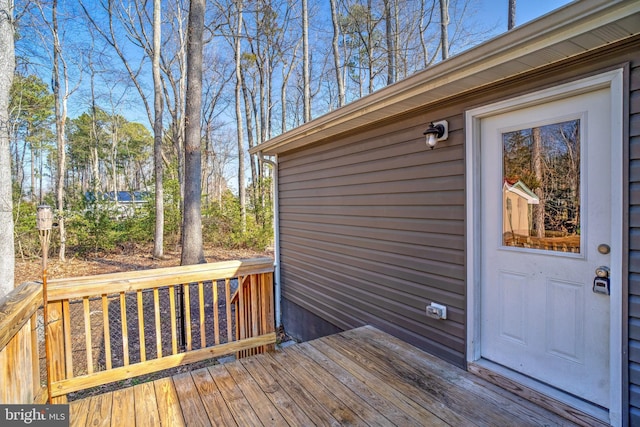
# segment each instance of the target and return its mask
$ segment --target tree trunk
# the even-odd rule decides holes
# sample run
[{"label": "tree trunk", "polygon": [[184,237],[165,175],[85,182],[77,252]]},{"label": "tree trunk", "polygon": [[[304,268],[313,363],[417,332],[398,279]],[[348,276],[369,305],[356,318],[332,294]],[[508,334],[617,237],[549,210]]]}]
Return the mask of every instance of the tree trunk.
[{"label": "tree trunk", "polygon": [[37,201],[36,194],[36,180],[35,163],[36,161],[34,145],[30,143],[30,163],[31,163],[30,167],[31,189],[31,201],[35,203]]},{"label": "tree trunk", "polygon": [[242,0],[236,0],[237,6],[237,23],[234,46],[236,82],[235,87],[236,119],[238,154],[238,186],[241,221],[241,227],[242,233],[246,233],[246,201],[245,178],[245,170],[244,166],[245,160],[243,138],[243,132],[241,104],[242,100],[241,95],[242,86],[241,51],[241,39],[243,15],[243,7]]},{"label": "tree trunk", "polygon": [[155,219],[154,242],[153,257],[160,259],[164,257],[163,239],[164,227],[164,199],[163,176],[162,142],[163,132],[163,101],[162,84],[160,70],[161,26],[161,0],[154,0],[153,19],[153,42],[152,67],[154,90],[154,122],[153,126],[154,136],[154,166],[155,188]]},{"label": "tree trunk", "polygon": [[384,0],[386,31],[387,57],[387,67],[388,71],[387,76],[387,84],[393,84],[396,80],[396,49],[394,35],[394,20],[395,16],[392,14],[392,10],[390,2],[392,0]]},{"label": "tree trunk", "polygon": [[[243,76],[241,80],[243,99],[244,101],[245,111],[246,131],[249,149],[255,145],[253,137],[254,131],[253,118],[256,117],[256,123],[258,123],[257,117],[259,113],[255,104],[252,104],[252,98],[246,84],[246,80]],[[251,158],[250,160],[251,176],[251,182],[255,184],[257,182],[257,173],[255,164]],[[256,188],[254,184],[251,189],[251,197],[254,204],[256,200]],[[244,148],[241,154],[244,164]],[[260,135],[259,131],[256,129],[256,135]]]},{"label": "tree trunk", "polygon": [[205,6],[205,0],[191,0],[189,10],[187,56],[187,75],[185,137],[185,192],[183,222],[183,241],[181,265],[197,264],[206,262],[203,249],[201,210],[201,118],[202,96],[203,42]]},{"label": "tree trunk", "polygon": [[449,19],[449,15],[448,11],[449,7],[449,0],[440,0],[440,6],[441,28],[441,47],[442,59],[444,60],[448,58],[449,54],[448,29]]},{"label": "tree trunk", "polygon": [[308,4],[307,0],[302,0],[302,25],[303,47],[303,120],[305,123],[311,120],[311,106],[310,83],[309,58],[308,24]]},{"label": "tree trunk", "polygon": [[515,26],[516,18],[516,0],[509,0],[508,3],[508,30],[512,30]]},{"label": "tree trunk", "polygon": [[66,234],[64,212],[65,180],[66,166],[66,152],[64,136],[66,121],[66,95],[61,96],[60,91],[60,58],[61,48],[59,40],[57,14],[57,0],[53,0],[52,7],[52,33],[54,46],[53,47],[53,70],[52,79],[55,109],[57,150],[58,154],[57,171],[57,184],[56,188],[58,219],[58,225],[60,238],[59,257],[60,261],[66,261]]},{"label": "tree trunk", "polygon": [[366,48],[367,56],[368,85],[368,94],[371,94],[374,90],[374,42],[374,26],[372,12],[373,14],[372,4],[372,0],[368,0],[367,5],[367,13],[366,17],[367,21],[367,44]]},{"label": "tree trunk", "polygon": [[331,13],[333,30],[332,43],[332,48],[336,78],[336,81],[338,89],[338,107],[342,107],[345,103],[345,92],[344,81],[342,78],[340,63],[339,48],[339,32],[340,30],[339,26],[337,8],[337,0],[330,0]]},{"label": "tree trunk", "polygon": [[542,150],[542,141],[540,132],[540,128],[537,127],[532,129],[532,160],[534,173],[539,185],[535,188],[534,193],[539,197],[539,204],[534,205],[534,227],[538,238],[545,238],[545,204],[543,186],[543,173]]},{"label": "tree trunk", "polygon": [[13,0],[0,0],[0,181],[4,185],[0,185],[0,223],[3,227],[0,231],[0,299],[14,288],[15,253],[14,246],[14,226],[13,217],[12,186],[6,184],[11,182],[11,157],[9,139],[9,96],[13,78],[15,65],[14,47],[13,4]]}]

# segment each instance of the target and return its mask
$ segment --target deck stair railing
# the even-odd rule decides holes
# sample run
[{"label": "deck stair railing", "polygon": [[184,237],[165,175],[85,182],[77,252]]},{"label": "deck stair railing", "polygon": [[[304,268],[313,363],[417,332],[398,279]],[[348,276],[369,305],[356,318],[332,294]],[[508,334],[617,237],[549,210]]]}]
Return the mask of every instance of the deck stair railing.
[{"label": "deck stair railing", "polygon": [[[118,273],[67,279],[48,280],[48,321],[46,327],[50,349],[51,393],[54,403],[63,403],[69,393],[229,354],[246,355],[275,344],[276,338],[273,314],[273,261],[265,258]],[[0,352],[0,370],[5,367]],[[22,398],[11,403],[27,403]],[[256,327],[251,324],[254,320],[261,323]]]}]

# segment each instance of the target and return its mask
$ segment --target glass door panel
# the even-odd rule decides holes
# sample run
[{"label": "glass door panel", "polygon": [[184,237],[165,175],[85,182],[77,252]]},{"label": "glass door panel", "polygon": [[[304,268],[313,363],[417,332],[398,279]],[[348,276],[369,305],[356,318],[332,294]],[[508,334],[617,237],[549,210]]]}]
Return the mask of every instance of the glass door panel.
[{"label": "glass door panel", "polygon": [[503,207],[502,246],[563,252],[580,253],[581,248],[580,223],[581,212],[580,169],[580,120],[578,119],[543,126],[502,133],[503,173],[502,191]]}]

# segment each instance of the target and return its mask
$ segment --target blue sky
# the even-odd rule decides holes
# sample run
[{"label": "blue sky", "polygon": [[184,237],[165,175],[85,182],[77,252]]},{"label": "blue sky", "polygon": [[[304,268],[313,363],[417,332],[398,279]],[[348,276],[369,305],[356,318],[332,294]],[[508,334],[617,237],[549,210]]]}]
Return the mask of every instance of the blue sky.
[{"label": "blue sky", "polygon": [[[571,2],[566,0],[516,0],[516,25],[521,25],[528,22]],[[481,0],[481,4],[485,7],[479,7],[486,14],[486,18],[492,22],[497,20],[499,24],[499,28],[504,31],[507,27],[508,0]]]}]

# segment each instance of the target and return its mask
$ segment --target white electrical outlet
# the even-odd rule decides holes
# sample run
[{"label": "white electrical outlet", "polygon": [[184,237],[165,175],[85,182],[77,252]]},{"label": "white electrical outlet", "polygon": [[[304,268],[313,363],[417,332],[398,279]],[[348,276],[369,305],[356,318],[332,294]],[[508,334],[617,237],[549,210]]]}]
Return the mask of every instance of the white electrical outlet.
[{"label": "white electrical outlet", "polygon": [[447,319],[447,309],[444,305],[432,302],[426,308],[426,316],[436,319]]}]

